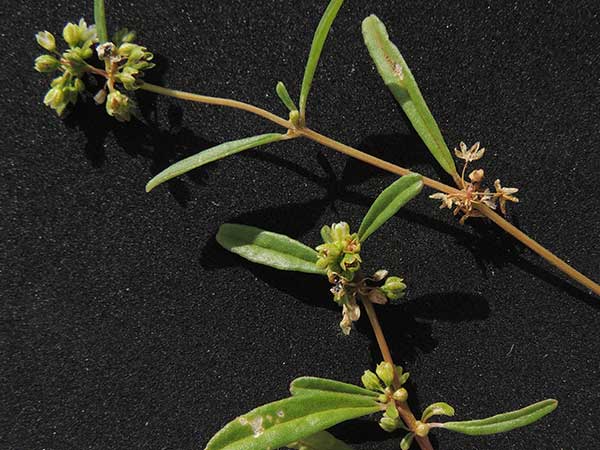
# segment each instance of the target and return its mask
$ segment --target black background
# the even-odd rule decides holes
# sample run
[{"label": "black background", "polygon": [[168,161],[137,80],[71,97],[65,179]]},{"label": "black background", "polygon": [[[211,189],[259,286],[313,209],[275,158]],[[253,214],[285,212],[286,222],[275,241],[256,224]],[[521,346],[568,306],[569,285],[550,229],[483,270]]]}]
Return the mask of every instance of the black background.
[{"label": "black background", "polygon": [[[215,163],[145,195],[143,187],[150,177],[169,164],[217,143],[279,129],[247,113],[139,94],[144,120],[120,125],[88,101],[62,122],[40,103],[50,81],[31,69],[38,53],[33,33],[46,28],[59,36],[65,21],[92,17],[92,1],[42,2],[3,2],[0,41],[4,57],[0,77],[2,105],[1,223],[2,361],[2,447],[14,449],[200,449],[229,420],[259,404],[286,396],[288,382],[298,375],[316,375],[352,382],[381,359],[365,317],[348,338],[339,332],[340,313],[320,279],[253,266],[219,248],[213,238],[220,223],[237,222],[273,229],[316,246],[320,225],[346,219],[356,229],[373,198],[395,178],[307,141],[280,143]],[[309,125],[339,140],[432,177],[443,177],[375,72],[361,39],[360,22],[370,12],[380,15],[407,60],[450,146],[478,140],[489,150],[482,162],[489,179],[520,188],[521,203],[511,208],[511,221],[590,277],[599,280],[600,226],[598,134],[600,11],[597,1],[424,2],[348,1],[340,13],[325,47],[309,101]],[[378,308],[396,360],[412,372],[409,390],[415,410],[442,399],[456,407],[458,419],[482,417],[551,397],[561,401],[558,410],[536,425],[502,435],[477,438],[439,432],[432,433],[436,449],[600,449],[598,411],[600,372],[600,300],[577,286],[494,227],[474,221],[464,227],[422,194],[370,239],[363,253],[367,271],[384,267],[407,278],[408,298],[399,306]],[[277,80],[285,81],[293,96],[297,96],[312,35],[326,1],[107,1],[110,29],[127,25],[139,31],[138,41],[156,53],[159,66],[147,79],[175,88],[239,99],[285,114],[273,90]],[[391,440],[371,419],[337,427],[335,433],[358,449],[397,449],[400,435]]]}]

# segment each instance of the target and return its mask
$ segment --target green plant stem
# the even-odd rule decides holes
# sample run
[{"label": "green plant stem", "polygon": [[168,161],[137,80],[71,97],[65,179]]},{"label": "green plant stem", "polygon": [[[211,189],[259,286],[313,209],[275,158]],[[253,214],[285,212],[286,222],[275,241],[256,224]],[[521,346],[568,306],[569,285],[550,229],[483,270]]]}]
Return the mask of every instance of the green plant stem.
[{"label": "green plant stem", "polygon": [[104,43],[108,41],[108,36],[106,18],[105,11],[104,0],[94,0],[94,17],[98,39],[100,44]]},{"label": "green plant stem", "polygon": [[[395,366],[393,359],[373,305],[366,295],[361,297],[362,302],[366,311],[377,341],[381,353],[385,361]],[[413,431],[416,429],[416,419],[407,402],[396,402],[398,412],[409,429]],[[434,450],[427,436],[421,437],[415,435],[415,439],[422,450]],[[395,390],[401,387],[397,374],[395,372],[393,385]]]},{"label": "green plant stem", "polygon": [[[315,131],[305,127],[297,127],[289,121],[261,108],[238,101],[229,99],[199,95],[158,86],[148,83],[143,83],[140,89],[180,99],[229,107],[246,111],[264,118],[287,129],[292,136],[299,135],[342,153],[384,170],[401,176],[414,173],[408,169],[393,164],[336,141]],[[560,270],[568,276],[596,294],[600,297],[600,286],[592,280],[581,273],[512,225],[498,214],[483,204],[473,204],[481,213],[505,231]],[[449,194],[455,194],[461,191],[453,187],[427,177],[422,177],[423,184],[435,190]]]}]

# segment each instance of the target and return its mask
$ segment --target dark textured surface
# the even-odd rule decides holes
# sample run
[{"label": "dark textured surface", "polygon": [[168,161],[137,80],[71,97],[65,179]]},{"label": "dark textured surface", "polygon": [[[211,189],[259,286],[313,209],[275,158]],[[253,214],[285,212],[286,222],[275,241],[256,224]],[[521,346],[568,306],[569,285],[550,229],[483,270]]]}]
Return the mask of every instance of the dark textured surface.
[{"label": "dark textured surface", "polygon": [[[30,68],[38,50],[32,35],[41,28],[59,33],[65,20],[92,16],[91,1],[27,2],[3,2],[0,41],[5,60],[0,71],[0,94],[3,106],[1,182],[2,402],[1,447],[13,449],[200,449],[225,422],[256,405],[285,396],[289,380],[307,374],[358,382],[361,372],[381,359],[365,318],[348,338],[338,332],[340,313],[330,299],[326,284],[310,276],[284,274],[250,265],[218,248],[213,237],[220,223],[232,221],[273,229],[317,245],[319,225],[345,219],[356,227],[375,195],[395,178],[306,141],[283,143],[218,162],[146,195],[142,187],[151,176],[169,164],[215,143],[277,129],[256,117],[240,112],[140,94],[145,123],[118,124],[88,102],[63,122],[41,103],[48,81]],[[437,178],[439,173],[376,74],[363,47],[359,21],[369,13],[379,14],[407,59],[449,144],[479,140],[489,149],[483,164],[490,177],[523,189],[510,217],[517,225],[585,273],[598,280],[600,255],[598,183],[600,11],[596,1],[425,2],[351,1],[342,10],[326,46],[309,101],[310,125],[342,141]],[[455,406],[459,418],[475,418],[518,407],[550,396],[561,401],[558,410],[539,424],[504,435],[476,438],[433,432],[436,449],[600,449],[597,405],[600,398],[600,302],[490,225],[461,226],[423,194],[369,240],[364,253],[367,269],[386,267],[406,277],[410,291],[402,306],[378,308],[396,359],[411,371],[411,403],[416,410],[441,399]],[[107,2],[111,29],[126,25],[140,31],[140,41],[156,53],[160,67],[149,79],[172,87],[245,100],[284,114],[273,89],[280,78],[297,97],[312,33],[325,4],[321,1]],[[337,427],[336,434],[362,450],[399,448],[373,421]]]}]

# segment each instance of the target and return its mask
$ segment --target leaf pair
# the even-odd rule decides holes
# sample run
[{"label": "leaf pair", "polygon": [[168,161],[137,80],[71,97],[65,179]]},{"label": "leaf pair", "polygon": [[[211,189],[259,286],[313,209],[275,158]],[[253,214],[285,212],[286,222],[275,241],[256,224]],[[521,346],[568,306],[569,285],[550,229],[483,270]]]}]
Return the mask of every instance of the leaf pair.
[{"label": "leaf pair", "polygon": [[[149,181],[146,186],[147,193],[159,185],[173,178],[209,163],[229,156],[239,152],[281,140],[285,138],[285,134],[264,134],[224,143],[198,153],[174,164],[161,172]],[[300,117],[303,124],[305,118],[306,106],[313,79],[324,44],[332,24],[344,0],[331,0],[323,15],[315,32],[305,70],[303,80],[300,97]],[[104,14],[104,0],[95,0],[95,15],[99,36],[104,36],[103,40],[106,41],[106,22]],[[297,107],[291,98],[284,84],[280,81],[276,87],[277,94],[288,109],[292,112],[297,111]]]},{"label": "leaf pair", "polygon": [[376,401],[377,395],[356,386],[331,380],[309,377],[295,379],[291,386],[292,397],[277,401],[257,408],[235,419],[219,431],[207,444],[206,450],[263,450],[268,447],[273,449],[299,442],[315,450],[349,450],[348,446],[327,433],[324,430],[339,423],[376,412],[381,410],[381,405]]},{"label": "leaf pair", "polygon": [[[266,265],[281,270],[294,271],[325,275],[326,271],[315,266],[318,256],[316,251],[302,243],[292,239],[287,236],[240,224],[222,224],[216,237],[218,243],[228,250],[256,263]],[[362,221],[358,234],[361,241],[365,240],[395,214],[400,208],[421,191],[422,187],[421,175],[411,174],[402,177],[387,188],[380,194],[371,207]]]}]

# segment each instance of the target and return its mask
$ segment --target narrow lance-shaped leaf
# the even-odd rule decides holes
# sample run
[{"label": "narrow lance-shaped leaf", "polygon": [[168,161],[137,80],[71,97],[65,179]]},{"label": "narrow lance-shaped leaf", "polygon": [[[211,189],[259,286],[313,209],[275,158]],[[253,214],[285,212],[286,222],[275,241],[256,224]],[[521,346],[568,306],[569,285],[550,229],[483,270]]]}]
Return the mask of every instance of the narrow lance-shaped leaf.
[{"label": "narrow lance-shaped leaf", "polygon": [[325,41],[328,35],[329,31],[336,16],[343,3],[343,0],[331,0],[324,13],[319,23],[314,35],[310,51],[305,70],[301,89],[300,100],[300,117],[304,121],[306,110],[306,104],[314,76]]},{"label": "narrow lance-shaped leaf", "polygon": [[287,236],[240,224],[223,224],[219,229],[216,239],[218,243],[226,249],[243,257],[253,262],[269,266],[281,270],[320,274],[324,275],[325,271],[316,266],[318,255],[315,250]]},{"label": "narrow lance-shaped leaf", "polygon": [[363,241],[380,227],[397,212],[403,206],[420,192],[423,185],[420,174],[409,174],[402,177],[385,189],[376,199],[363,219],[358,232],[359,239]]},{"label": "narrow lance-shaped leaf", "polygon": [[372,399],[377,398],[380,394],[355,385],[341,382],[329,379],[314,377],[301,377],[294,380],[290,386],[290,391],[294,396],[321,392],[329,392],[342,393],[366,397]]},{"label": "narrow lance-shaped leaf", "polygon": [[482,435],[493,434],[510,431],[510,430],[528,425],[540,419],[556,409],[558,402],[553,399],[548,399],[518,410],[493,416],[485,419],[466,421],[446,422],[442,424],[442,428],[469,435]]},{"label": "narrow lance-shaped leaf", "polygon": [[104,43],[108,41],[108,36],[106,19],[105,12],[104,0],[94,0],[94,18],[98,40],[100,44]]},{"label": "narrow lance-shaped leaf", "polygon": [[146,186],[146,192],[149,192],[159,185],[173,178],[204,165],[240,152],[246,150],[270,143],[282,140],[286,135],[275,133],[270,133],[251,137],[224,143],[208,149],[182,160],[170,166],[158,174],[149,181]]},{"label": "narrow lance-shaped leaf", "polygon": [[326,431],[322,431],[311,436],[303,438],[291,444],[286,445],[290,448],[300,450],[352,450],[352,448]]},{"label": "narrow lance-shaped leaf", "polygon": [[207,445],[206,450],[263,450],[268,448],[275,449],[315,434],[339,423],[379,411],[382,407],[371,399],[365,399],[350,395],[338,393],[318,393],[315,394],[289,398],[271,403],[255,409],[229,423],[214,436]]},{"label": "narrow lance-shaped leaf", "polygon": [[284,83],[280,81],[276,86],[276,92],[284,105],[288,108],[290,112],[298,110],[294,102],[290,96],[288,91]]},{"label": "narrow lance-shaped leaf", "polygon": [[377,16],[371,15],[362,22],[362,30],[364,41],[381,77],[405,112],[413,126],[437,161],[447,173],[454,177],[458,176],[453,158],[445,142],[437,124],[430,111],[410,70],[398,49],[390,40],[385,26]]}]

